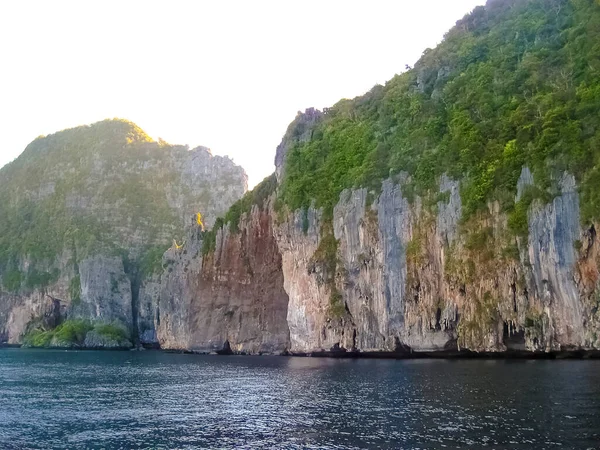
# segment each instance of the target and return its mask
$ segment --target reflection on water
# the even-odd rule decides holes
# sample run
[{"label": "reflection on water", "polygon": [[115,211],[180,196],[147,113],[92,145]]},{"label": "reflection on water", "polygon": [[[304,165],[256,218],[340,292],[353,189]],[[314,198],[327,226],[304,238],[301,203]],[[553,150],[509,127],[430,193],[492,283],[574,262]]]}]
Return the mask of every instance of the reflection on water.
[{"label": "reflection on water", "polygon": [[168,354],[159,352],[78,352],[7,349],[0,351],[0,448],[340,448],[553,448],[594,448],[600,441],[600,361],[386,360],[348,360],[312,358],[209,356]]}]

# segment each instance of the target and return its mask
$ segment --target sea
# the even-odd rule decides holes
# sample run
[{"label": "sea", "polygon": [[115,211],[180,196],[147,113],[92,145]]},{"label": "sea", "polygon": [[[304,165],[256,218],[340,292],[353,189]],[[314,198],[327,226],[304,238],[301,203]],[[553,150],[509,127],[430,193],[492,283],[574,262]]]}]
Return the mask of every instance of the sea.
[{"label": "sea", "polygon": [[414,449],[507,449],[600,448],[600,360],[386,359],[346,359],[276,356],[227,356],[166,353],[159,351],[71,351],[9,348],[0,350],[0,449]]}]

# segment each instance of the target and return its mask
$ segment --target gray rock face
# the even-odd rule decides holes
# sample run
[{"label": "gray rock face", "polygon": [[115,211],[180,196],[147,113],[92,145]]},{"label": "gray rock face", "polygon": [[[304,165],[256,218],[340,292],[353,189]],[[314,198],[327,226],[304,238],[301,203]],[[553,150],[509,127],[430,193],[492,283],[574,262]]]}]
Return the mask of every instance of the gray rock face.
[{"label": "gray rock face", "polygon": [[406,274],[406,243],[410,234],[410,213],[408,206],[398,187],[387,180],[383,186],[381,195],[374,204],[366,207],[366,190],[344,191],[334,210],[334,233],[339,242],[345,276],[341,284],[346,306],[356,328],[352,333],[354,340],[353,347],[362,350],[394,350],[396,342],[387,338],[392,334],[401,330],[404,322],[404,301]]},{"label": "gray rock face", "polygon": [[166,194],[171,206],[179,216],[180,223],[184,223],[197,212],[202,212],[205,227],[212,227],[216,218],[223,215],[232,204],[240,198],[247,190],[247,176],[243,168],[234,164],[230,158],[212,155],[209,149],[205,147],[199,147],[173,157],[172,161],[174,173],[179,174],[178,182],[172,184]]},{"label": "gray rock face", "polygon": [[438,208],[437,223],[438,237],[441,243],[447,246],[451,245],[457,236],[458,224],[462,215],[462,204],[460,195],[459,184],[458,182],[449,178],[444,174],[440,181],[440,193],[448,193],[448,202],[440,201],[437,204]]},{"label": "gray rock face", "polygon": [[[47,328],[52,328],[65,319],[83,319],[102,322],[118,322],[129,329],[133,329],[133,320],[131,282],[124,270],[122,258],[100,255],[94,255],[80,261],[75,267],[76,273],[70,263],[66,261],[59,278],[55,283],[41,289],[32,289],[16,294],[1,294],[2,303],[0,307],[0,329],[2,329],[3,341],[11,344],[20,343],[23,335],[31,324],[41,322]],[[79,290],[73,293],[73,282],[76,278],[79,282]]]},{"label": "gray rock face", "polygon": [[[467,349],[477,351],[495,351],[518,350],[543,351],[598,348],[599,322],[594,297],[598,281],[595,230],[581,230],[579,222],[579,203],[574,178],[566,173],[559,182],[560,194],[547,205],[534,202],[529,212],[529,241],[520,241],[520,258],[506,256],[504,249],[515,245],[507,230],[507,220],[496,204],[489,204],[489,212],[463,225],[461,221],[462,208],[458,182],[445,176],[439,182],[443,200],[439,201],[434,215],[423,208],[419,197],[410,205],[402,195],[402,185],[386,180],[372,205],[367,205],[366,189],[343,191],[334,209],[333,226],[338,245],[338,270],[335,283],[346,311],[342,317],[331,317],[329,310],[330,287],[312,260],[320,239],[320,212],[309,208],[307,233],[302,231],[303,213],[297,211],[275,230],[281,255],[285,289],[289,296],[287,321],[290,328],[290,352],[304,353],[342,349],[364,351],[433,351]],[[534,182],[531,172],[524,167],[518,188],[519,199],[525,187]],[[489,236],[481,249],[472,242],[483,233]],[[583,241],[584,248],[577,255],[576,244]]]},{"label": "gray rock face", "polygon": [[121,258],[96,255],[79,262],[79,272],[81,287],[81,300],[71,304],[71,316],[81,318],[105,321],[117,320],[131,327],[133,321],[132,314],[132,303],[131,282],[125,273]]},{"label": "gray rock face", "polygon": [[161,284],[161,274],[154,274],[142,280],[138,295],[137,310],[137,325],[139,342],[143,345],[154,347],[159,345],[156,330],[155,321],[159,314],[157,300],[160,296]]},{"label": "gray rock face", "polygon": [[411,213],[408,202],[402,195],[400,187],[393,184],[389,179],[383,182],[382,192],[377,202],[377,210],[380,244],[384,258],[382,262],[384,301],[381,305],[385,313],[384,317],[388,322],[388,333],[396,333],[404,326],[404,310],[407,269],[406,264],[406,246],[411,234]]},{"label": "gray rock face", "polygon": [[565,174],[559,182],[561,194],[548,205],[541,205],[531,210],[529,217],[529,261],[531,265],[534,285],[550,322],[556,343],[562,343],[578,348],[584,346],[585,322],[582,304],[574,277],[576,260],[575,241],[580,237],[579,199],[573,175]]}]

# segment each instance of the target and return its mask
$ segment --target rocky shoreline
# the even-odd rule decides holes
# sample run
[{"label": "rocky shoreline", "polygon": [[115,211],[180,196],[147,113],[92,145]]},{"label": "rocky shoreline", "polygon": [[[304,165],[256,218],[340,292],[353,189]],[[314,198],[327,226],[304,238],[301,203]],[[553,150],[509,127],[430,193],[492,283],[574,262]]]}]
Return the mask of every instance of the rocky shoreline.
[{"label": "rocky shoreline", "polygon": [[231,356],[248,356],[252,357],[271,356],[310,358],[355,359],[442,359],[450,360],[469,359],[508,360],[579,360],[600,359],[600,350],[570,350],[546,352],[512,351],[498,352],[475,352],[467,350],[457,351],[413,352],[368,352],[340,350],[307,352],[294,352],[286,351],[278,353],[257,353],[222,351],[214,351],[208,352],[177,349],[162,349],[150,346],[132,347],[47,347],[43,348],[33,347],[17,344],[0,344],[0,349],[14,349],[23,348],[41,350],[88,351],[152,351],[168,353],[196,355]]}]

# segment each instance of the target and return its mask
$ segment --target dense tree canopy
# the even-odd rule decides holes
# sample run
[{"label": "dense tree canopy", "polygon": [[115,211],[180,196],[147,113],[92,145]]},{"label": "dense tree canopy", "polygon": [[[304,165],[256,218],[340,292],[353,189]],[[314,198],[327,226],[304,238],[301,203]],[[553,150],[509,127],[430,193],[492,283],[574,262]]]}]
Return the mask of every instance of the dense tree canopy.
[{"label": "dense tree canopy", "polygon": [[281,192],[283,201],[292,209],[308,206],[314,199],[329,215],[343,188],[365,186],[378,190],[382,179],[404,172],[411,175],[411,186],[419,193],[435,188],[441,173],[460,179],[466,216],[482,208],[490,200],[499,200],[505,209],[512,213],[517,179],[524,164],[532,169],[537,183],[544,192],[554,192],[559,175],[565,170],[575,174],[581,188],[584,221],[600,218],[600,87],[600,4],[593,0],[490,0],[485,7],[479,7],[456,24],[437,48],[426,50],[415,67],[353,100],[342,100],[330,109],[310,141],[297,144],[289,153]]}]

